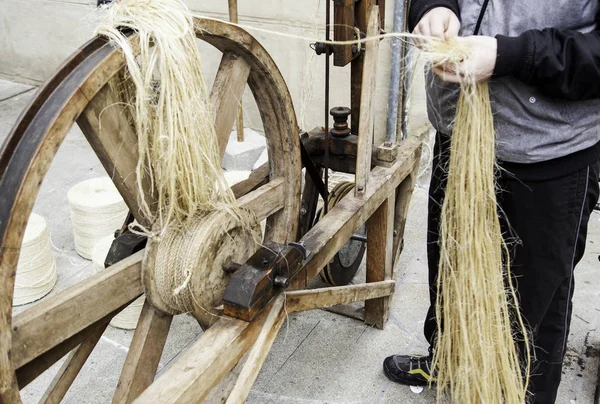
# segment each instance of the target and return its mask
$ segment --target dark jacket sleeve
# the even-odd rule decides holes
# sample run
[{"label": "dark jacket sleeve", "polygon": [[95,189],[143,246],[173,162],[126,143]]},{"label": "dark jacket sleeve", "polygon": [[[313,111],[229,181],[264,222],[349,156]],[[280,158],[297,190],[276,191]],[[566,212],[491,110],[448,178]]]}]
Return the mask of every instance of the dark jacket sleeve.
[{"label": "dark jacket sleeve", "polygon": [[496,36],[498,45],[498,55],[494,72],[494,77],[513,75],[521,81],[539,88],[545,94],[553,97],[574,100],[582,100],[596,98],[600,98],[600,31],[596,30],[585,34],[575,31],[552,29],[527,31],[516,37]]},{"label": "dark jacket sleeve", "polygon": [[457,0],[412,0],[409,11],[409,16],[408,24],[409,32],[412,32],[418,23],[425,14],[432,9],[438,7],[444,7],[448,8],[452,11],[460,18],[459,8]]}]

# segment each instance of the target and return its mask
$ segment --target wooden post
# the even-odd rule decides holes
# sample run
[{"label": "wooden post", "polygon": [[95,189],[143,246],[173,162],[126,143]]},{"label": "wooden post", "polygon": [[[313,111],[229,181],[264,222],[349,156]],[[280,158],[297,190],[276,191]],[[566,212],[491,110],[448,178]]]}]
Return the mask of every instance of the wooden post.
[{"label": "wooden post", "polygon": [[[377,72],[377,63],[379,51],[379,41],[368,41],[365,46],[366,48],[364,58],[361,95],[359,131],[358,135],[357,158],[356,162],[355,191],[356,196],[363,195],[367,188],[367,182],[371,169],[372,149],[374,130],[374,118],[375,92]],[[379,19],[378,8],[374,6],[370,10],[367,36],[372,37],[377,35],[379,31]]]},{"label": "wooden post", "polygon": [[[366,279],[367,283],[392,280],[393,223],[394,217],[395,193],[391,193],[393,194],[387,198],[367,221],[367,266]],[[389,296],[365,301],[365,323],[383,329],[388,318],[392,295]]]},{"label": "wooden post", "polygon": [[[360,110],[361,106],[361,92],[363,80],[363,74],[364,54],[352,60],[351,69],[351,108],[352,112],[351,119],[351,128],[353,133],[358,134]],[[368,14],[375,4],[375,0],[362,0],[355,4],[355,23],[361,34],[361,38],[365,36],[367,31]]]},{"label": "wooden post", "polygon": [[[242,99],[240,96],[239,102],[239,106],[237,112],[237,122],[236,126],[237,130],[237,142],[244,142],[244,127],[243,114]],[[229,16],[231,22],[236,24],[239,22],[238,15],[238,9],[237,0],[228,0],[229,8]],[[243,96],[243,89],[241,94]]]}]

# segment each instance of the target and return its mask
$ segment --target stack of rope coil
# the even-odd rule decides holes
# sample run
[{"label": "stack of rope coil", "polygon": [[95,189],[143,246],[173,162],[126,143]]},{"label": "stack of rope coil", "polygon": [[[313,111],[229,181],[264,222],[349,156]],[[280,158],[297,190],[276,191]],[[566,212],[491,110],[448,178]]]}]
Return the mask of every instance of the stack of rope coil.
[{"label": "stack of rope coil", "polygon": [[22,305],[32,302],[41,298],[50,292],[53,288],[57,279],[55,260],[51,248],[50,235],[48,229],[47,222],[42,216],[32,213],[27,224],[22,244],[16,273],[15,286],[13,298],[13,306]]},{"label": "stack of rope coil", "polygon": [[128,213],[128,208],[110,178],[104,177],[86,180],[74,186],[69,190],[68,194],[73,232],[76,250],[79,255],[87,259],[91,259],[94,246],[103,238],[121,228]]}]

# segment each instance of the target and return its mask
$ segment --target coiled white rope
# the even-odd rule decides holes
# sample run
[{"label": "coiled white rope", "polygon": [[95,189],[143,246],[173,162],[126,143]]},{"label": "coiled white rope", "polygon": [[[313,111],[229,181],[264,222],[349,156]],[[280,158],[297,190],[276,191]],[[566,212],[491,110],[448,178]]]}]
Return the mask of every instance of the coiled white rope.
[{"label": "coiled white rope", "polygon": [[[135,329],[145,300],[145,295],[143,294],[124,309],[111,320],[110,325],[118,328],[130,330],[131,329]],[[105,270],[104,262],[114,239],[112,234],[101,239],[95,246],[92,253],[92,260],[95,273]]]},{"label": "coiled white rope", "polygon": [[53,288],[57,279],[55,260],[51,248],[50,237],[46,220],[42,216],[32,213],[29,219],[25,232],[22,244],[17,268],[14,293],[13,298],[13,306],[23,305],[39,299],[48,294]]},{"label": "coiled white rope", "polygon": [[76,250],[79,255],[87,259],[91,259],[94,246],[103,238],[112,234],[122,226],[128,212],[127,206],[110,178],[102,177],[87,180],[73,186],[68,193],[68,199],[70,207],[73,232]]}]

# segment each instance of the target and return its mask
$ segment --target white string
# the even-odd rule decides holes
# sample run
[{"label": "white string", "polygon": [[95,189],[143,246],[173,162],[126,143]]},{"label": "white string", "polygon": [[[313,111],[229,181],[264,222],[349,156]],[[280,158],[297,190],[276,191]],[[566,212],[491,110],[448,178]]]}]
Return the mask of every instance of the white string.
[{"label": "white string", "polygon": [[[113,318],[110,323],[111,326],[128,330],[136,328],[145,298],[144,294],[134,301]],[[114,239],[114,235],[110,235],[103,238],[94,246],[92,254],[92,262],[95,273],[105,270],[104,263],[107,255]]]},{"label": "white string", "polygon": [[57,280],[55,259],[52,253],[49,233],[46,220],[39,215],[32,213],[29,219],[25,232],[18,261],[13,299],[13,306],[26,304],[42,298],[52,290]]},{"label": "white string", "polygon": [[121,228],[128,212],[127,206],[112,181],[109,177],[104,177],[86,180],[72,187],[67,194],[71,213],[71,219],[76,251],[82,258],[91,259],[93,249],[97,242],[108,235],[114,234],[115,230]]}]

